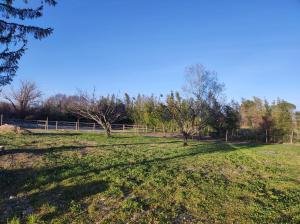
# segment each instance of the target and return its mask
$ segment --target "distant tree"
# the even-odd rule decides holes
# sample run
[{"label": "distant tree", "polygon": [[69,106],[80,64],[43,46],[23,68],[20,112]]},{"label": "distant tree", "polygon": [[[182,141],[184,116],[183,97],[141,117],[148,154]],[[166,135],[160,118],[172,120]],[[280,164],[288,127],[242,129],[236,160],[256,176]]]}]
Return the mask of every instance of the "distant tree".
[{"label": "distant tree", "polygon": [[261,124],[262,131],[265,131],[265,143],[269,143],[270,141],[271,131],[272,127],[274,130],[274,117],[272,115],[272,105],[271,107],[267,100],[265,100],[264,106],[265,110],[263,111],[265,111],[262,117]]},{"label": "distant tree", "polygon": [[90,96],[86,93],[80,93],[78,96],[78,100],[73,102],[69,107],[69,110],[73,113],[84,118],[92,120],[99,124],[106,132],[107,136],[109,137],[111,136],[112,124],[117,121],[121,119],[125,114],[125,107],[121,100],[120,100],[113,95],[108,96],[104,97],[104,96],[97,98],[94,94]]},{"label": "distant tree", "polygon": [[138,95],[134,101],[133,112],[133,119],[135,123],[135,124],[139,125],[140,124],[145,124],[144,117],[144,108],[145,96],[138,94]]},{"label": "distant tree", "polygon": [[225,133],[226,131],[226,139],[228,139],[228,134],[231,133],[231,139],[233,136],[233,132],[239,128],[240,117],[239,110],[239,105],[233,102],[230,104],[228,104],[223,107],[224,121],[223,119],[222,128]]},{"label": "distant tree", "polygon": [[126,117],[124,117],[124,121],[123,122],[131,124],[134,123],[134,99],[129,96],[129,94],[125,93],[124,99],[124,103],[126,112]]},{"label": "distant tree", "polygon": [[163,132],[165,132],[167,129],[168,124],[170,124],[172,120],[172,113],[171,115],[169,108],[168,110],[168,106],[163,103],[159,103],[156,108],[156,110],[155,115],[157,119],[159,124],[161,124],[163,128]]},{"label": "distant tree", "polygon": [[296,106],[286,101],[280,99],[270,105],[266,100],[264,101],[254,96],[253,100],[243,100],[241,106],[240,112],[241,118],[241,127],[252,131],[256,140],[263,140],[263,136],[264,136],[266,144],[272,140],[276,142],[281,142],[285,141],[286,137],[290,136],[292,141],[294,131],[297,127],[297,123],[295,117],[295,113]]},{"label": "distant tree", "polygon": [[219,136],[224,134],[224,133],[228,134],[230,131],[232,136],[233,131],[239,128],[240,124],[240,109],[239,104],[233,101],[232,102],[227,104],[223,104],[223,105],[217,102],[214,103],[210,113],[211,114],[209,124],[217,133]]},{"label": "distant tree", "polygon": [[152,96],[138,95],[137,98],[134,103],[134,108],[133,117],[136,124],[141,125],[146,125],[150,126],[155,127],[159,124],[160,120],[160,118],[158,114],[157,113],[157,108],[159,104],[159,102],[156,97]]},{"label": "distant tree", "polygon": [[262,123],[263,123],[263,116],[264,116],[266,112],[266,108],[264,102],[264,101],[257,97],[253,97],[253,100],[247,100],[243,99],[242,101],[241,108],[241,125],[243,128],[247,128],[258,129],[260,128]]},{"label": "distant tree", "polygon": [[[32,36],[36,39],[42,39],[50,35],[54,30],[50,28],[43,28],[36,26],[29,25],[25,20],[30,20],[38,18],[43,15],[43,8],[45,4],[52,6],[56,4],[56,0],[46,0],[40,1],[38,8],[32,8],[20,7],[20,0],[17,5],[14,0],[0,0],[0,45],[0,87],[10,83],[16,74],[18,67],[18,62],[25,52],[27,48],[28,41],[30,36]],[[24,0],[23,3],[27,4],[30,1]]]},{"label": "distant tree", "polygon": [[20,86],[17,90],[16,90],[12,88],[9,94],[4,94],[4,98],[8,101],[9,101],[18,117],[24,119],[28,114],[31,109],[32,108],[36,106],[40,99],[42,95],[41,91],[40,91],[35,83],[30,81],[21,81]]},{"label": "distant tree", "polygon": [[188,138],[193,134],[196,132],[195,127],[197,115],[195,110],[194,109],[194,103],[193,99],[183,99],[177,91],[175,94],[173,93],[167,96],[167,107],[172,117],[177,124],[179,128],[180,132],[183,136],[184,142],[184,146],[188,146]]},{"label": "distant tree", "polygon": [[75,120],[76,118],[68,109],[70,104],[71,106],[72,102],[74,102],[78,100],[77,96],[70,96],[63,94],[56,94],[45,99],[41,106],[40,105],[38,117],[40,119],[44,119],[45,117],[49,117],[49,119],[62,120]]},{"label": "distant tree", "polygon": [[1,101],[0,104],[0,114],[4,115],[6,117],[11,117],[13,114],[13,112],[11,104],[9,102]]},{"label": "distant tree", "polygon": [[295,115],[294,114],[296,107],[295,105],[283,100],[278,99],[276,103],[272,107],[272,116],[274,121],[274,125],[277,130],[279,135],[283,136],[288,135],[289,137],[292,133],[296,125]]},{"label": "distant tree", "polygon": [[217,73],[212,71],[207,70],[203,65],[199,64],[195,64],[190,66],[186,68],[186,83],[183,88],[184,92],[188,93],[188,95],[194,99],[194,108],[198,115],[200,119],[198,123],[199,133],[201,133],[201,130],[207,126],[212,116],[210,112],[212,111],[212,107],[214,107],[216,102],[218,102],[223,93],[224,89],[224,84],[220,83],[217,76]]},{"label": "distant tree", "polygon": [[152,95],[153,96],[148,97],[144,97],[143,108],[143,123],[150,126],[155,127],[160,123],[159,114],[158,115],[157,110],[158,104],[159,104],[157,99]]},{"label": "distant tree", "polygon": [[297,134],[299,137],[300,129],[300,112],[298,111],[296,112],[295,113],[295,122]]}]

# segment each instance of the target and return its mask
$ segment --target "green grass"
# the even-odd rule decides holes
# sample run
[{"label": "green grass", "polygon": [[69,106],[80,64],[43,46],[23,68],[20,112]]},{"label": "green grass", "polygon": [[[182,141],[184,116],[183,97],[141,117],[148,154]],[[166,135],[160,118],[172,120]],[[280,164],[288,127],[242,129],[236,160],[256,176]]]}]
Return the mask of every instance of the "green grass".
[{"label": "green grass", "polygon": [[0,223],[57,223],[223,223],[300,223],[300,147],[289,145],[266,145],[230,144],[207,142],[190,142],[189,147],[182,147],[182,142],[176,139],[145,137],[121,135],[108,139],[104,136],[95,134],[63,133],[54,133],[49,132],[23,135],[10,135],[0,136],[0,143],[6,146],[6,151],[0,153]]}]

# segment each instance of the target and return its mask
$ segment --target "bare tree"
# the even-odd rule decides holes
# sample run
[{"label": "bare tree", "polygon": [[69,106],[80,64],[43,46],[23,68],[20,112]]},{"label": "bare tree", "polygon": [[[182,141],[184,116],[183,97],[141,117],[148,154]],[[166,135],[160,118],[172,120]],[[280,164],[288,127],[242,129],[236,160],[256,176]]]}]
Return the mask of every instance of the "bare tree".
[{"label": "bare tree", "polygon": [[18,116],[23,119],[29,112],[31,108],[37,104],[40,99],[42,95],[41,91],[40,91],[35,83],[30,81],[21,81],[20,83],[20,87],[16,90],[12,88],[9,94],[4,94],[4,98],[8,101],[9,101],[13,108],[13,109]]},{"label": "bare tree", "polygon": [[123,117],[125,113],[125,107],[121,100],[120,100],[113,95],[108,95],[110,96],[96,98],[95,94],[89,95],[90,94],[80,92],[78,96],[78,101],[73,101],[69,108],[71,112],[84,118],[92,120],[99,124],[105,130],[108,137],[110,137],[112,128],[111,125]]},{"label": "bare tree", "polygon": [[188,94],[188,96],[194,99],[194,104],[195,110],[200,119],[198,123],[199,135],[202,129],[206,127],[211,119],[211,113],[214,108],[215,104],[219,101],[222,96],[224,89],[224,84],[219,82],[216,72],[207,70],[203,65],[199,64],[195,64],[190,66],[186,68],[186,83],[183,88],[184,92]]}]

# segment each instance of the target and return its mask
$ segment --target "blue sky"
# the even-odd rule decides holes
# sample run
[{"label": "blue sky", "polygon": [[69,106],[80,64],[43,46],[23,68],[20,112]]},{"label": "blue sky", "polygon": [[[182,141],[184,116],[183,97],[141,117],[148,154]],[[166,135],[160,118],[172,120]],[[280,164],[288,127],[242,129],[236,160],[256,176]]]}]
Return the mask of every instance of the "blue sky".
[{"label": "blue sky", "polygon": [[90,0],[86,1],[76,0],[59,0],[57,7],[47,9],[45,15],[37,24],[51,26],[56,30],[51,37],[40,41],[31,41],[26,55],[22,58],[15,84],[21,79],[35,80],[46,96],[57,93],[73,94],[78,89],[88,90],[95,88],[99,94],[116,93],[121,96],[125,91],[134,96],[138,93],[151,94],[165,94],[172,90],[180,90],[184,81],[184,70],[187,65],[198,63],[205,65],[208,69],[217,71],[220,80],[226,84],[226,93],[229,99],[233,98],[237,100],[254,96],[270,99],[283,98],[300,106],[300,2],[296,0],[152,0]]}]

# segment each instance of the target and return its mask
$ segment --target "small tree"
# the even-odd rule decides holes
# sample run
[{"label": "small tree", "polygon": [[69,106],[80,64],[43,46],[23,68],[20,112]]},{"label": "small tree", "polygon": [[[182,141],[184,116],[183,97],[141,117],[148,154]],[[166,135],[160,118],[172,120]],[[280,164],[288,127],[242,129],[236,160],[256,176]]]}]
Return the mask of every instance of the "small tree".
[{"label": "small tree", "polygon": [[36,105],[40,99],[42,95],[41,91],[38,88],[34,82],[28,81],[21,81],[20,86],[16,91],[12,88],[10,93],[8,94],[4,94],[4,98],[8,101],[9,101],[18,117],[24,119],[32,107]]},{"label": "small tree", "polygon": [[182,99],[179,93],[177,92],[176,91],[175,96],[172,92],[168,97],[167,95],[167,107],[174,120],[177,124],[183,137],[184,141],[184,146],[188,146],[188,138],[189,138],[191,134],[195,133],[196,112],[193,107],[194,103],[193,99]]},{"label": "small tree", "polygon": [[121,100],[120,100],[113,95],[109,96],[96,98],[94,93],[91,97],[90,95],[84,93],[80,93],[77,101],[75,101],[70,105],[69,110],[73,113],[84,118],[92,120],[99,124],[102,128],[106,131],[107,137],[111,137],[112,124],[120,119],[124,116],[125,112],[125,107]]}]

